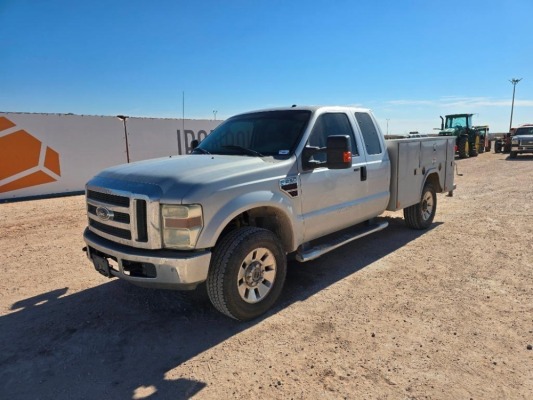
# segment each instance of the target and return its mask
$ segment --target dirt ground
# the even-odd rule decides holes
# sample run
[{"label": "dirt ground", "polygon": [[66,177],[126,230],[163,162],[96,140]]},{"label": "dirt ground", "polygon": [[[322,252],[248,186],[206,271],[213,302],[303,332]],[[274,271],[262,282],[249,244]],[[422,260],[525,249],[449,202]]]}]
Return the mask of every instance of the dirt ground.
[{"label": "dirt ground", "polygon": [[401,213],[388,213],[389,229],[355,242],[308,264],[290,263],[286,286],[280,303],[264,317],[249,323],[236,322],[217,313],[201,293],[148,290],[97,274],[82,252],[82,232],[86,223],[83,196],[0,204],[0,256],[2,276],[0,285],[0,397],[7,399],[216,399],[239,398],[282,399],[533,399],[533,339],[533,156],[523,155],[512,161],[504,154],[485,153],[474,159],[458,160],[455,197],[438,196],[438,210],[433,228],[423,233],[405,228]]}]

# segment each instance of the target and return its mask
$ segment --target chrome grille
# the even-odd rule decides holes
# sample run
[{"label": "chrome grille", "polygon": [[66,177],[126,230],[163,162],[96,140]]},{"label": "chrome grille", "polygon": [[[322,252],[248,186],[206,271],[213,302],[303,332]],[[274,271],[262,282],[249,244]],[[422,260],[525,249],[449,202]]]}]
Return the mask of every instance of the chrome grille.
[{"label": "chrome grille", "polygon": [[[113,220],[115,221],[124,223],[129,224],[130,222],[130,216],[128,213],[124,213],[120,212],[116,211],[118,212],[114,212],[114,215]],[[88,212],[96,217],[97,216],[96,211],[97,207],[91,204],[88,204]]]},{"label": "chrome grille", "polygon": [[108,225],[98,222],[92,219],[89,220],[89,225],[94,228],[111,235],[119,237],[124,239],[131,240],[131,234],[130,230],[123,229]]},{"label": "chrome grille", "polygon": [[148,196],[120,191],[111,190],[106,188],[88,187],[86,193],[88,224],[90,230],[103,237],[116,242],[137,247],[150,248],[161,248],[161,243],[159,231],[159,202],[150,202]]},{"label": "chrome grille", "polygon": [[137,237],[140,242],[148,242],[147,229],[147,218],[146,201],[142,200],[138,200],[136,203],[136,208],[135,213],[136,211],[137,231]]},{"label": "chrome grille", "polygon": [[130,203],[130,198],[122,196],[106,193],[101,192],[97,192],[93,190],[87,190],[87,198],[112,205],[123,207],[129,207]]}]

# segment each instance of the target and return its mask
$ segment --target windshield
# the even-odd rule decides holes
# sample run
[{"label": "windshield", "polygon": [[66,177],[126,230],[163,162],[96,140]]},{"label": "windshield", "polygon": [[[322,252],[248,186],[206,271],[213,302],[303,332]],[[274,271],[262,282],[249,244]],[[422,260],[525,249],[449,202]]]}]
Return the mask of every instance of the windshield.
[{"label": "windshield", "polygon": [[514,136],[523,135],[533,135],[533,126],[529,127],[521,127],[517,128],[514,134]]},{"label": "windshield", "polygon": [[228,119],[207,136],[193,152],[193,154],[217,154],[259,156],[278,156],[287,157],[293,152],[310,118],[311,112],[306,110],[286,110],[251,113],[238,116]]},{"label": "windshield", "polygon": [[447,116],[446,119],[446,124],[445,128],[447,129],[452,128],[463,128],[471,126],[471,116],[466,115],[462,115],[460,116]]}]

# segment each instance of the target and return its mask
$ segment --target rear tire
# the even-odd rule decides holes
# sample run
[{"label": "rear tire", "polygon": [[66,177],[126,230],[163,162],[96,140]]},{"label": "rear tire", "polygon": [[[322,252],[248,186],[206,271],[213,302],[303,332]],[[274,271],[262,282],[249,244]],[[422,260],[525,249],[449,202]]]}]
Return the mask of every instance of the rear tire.
[{"label": "rear tire", "polygon": [[478,153],[479,154],[481,154],[485,152],[485,140],[483,139],[481,139],[479,144]]},{"label": "rear tire", "polygon": [[458,149],[459,157],[459,158],[463,159],[468,157],[469,155],[469,147],[468,138],[463,136],[459,136],[456,141]]},{"label": "rear tire", "polygon": [[479,142],[479,136],[476,135],[473,142],[471,144],[470,142],[469,151],[469,156],[472,157],[476,157],[478,156]]},{"label": "rear tire", "polygon": [[286,256],[279,240],[270,230],[253,227],[244,227],[228,233],[216,246],[213,253],[207,281],[208,295],[215,308],[222,313],[232,318],[243,321],[254,319],[271,308],[280,296],[286,276]]},{"label": "rear tire", "polygon": [[432,223],[435,216],[437,204],[437,198],[434,186],[429,182],[425,184],[422,194],[421,199],[419,203],[404,209],[404,218],[408,227],[419,230],[427,229]]}]

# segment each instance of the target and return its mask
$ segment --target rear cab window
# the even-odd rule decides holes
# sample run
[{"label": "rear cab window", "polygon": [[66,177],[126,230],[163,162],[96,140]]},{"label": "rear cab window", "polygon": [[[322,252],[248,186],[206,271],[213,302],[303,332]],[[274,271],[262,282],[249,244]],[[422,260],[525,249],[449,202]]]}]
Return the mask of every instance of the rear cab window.
[{"label": "rear cab window", "polygon": [[361,131],[367,155],[371,156],[374,155],[379,155],[383,153],[382,142],[381,144],[380,136],[377,130],[373,120],[369,114],[364,112],[355,112],[355,117],[358,125]]}]

